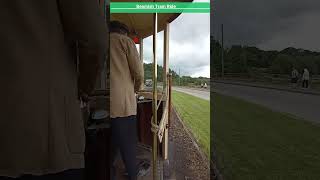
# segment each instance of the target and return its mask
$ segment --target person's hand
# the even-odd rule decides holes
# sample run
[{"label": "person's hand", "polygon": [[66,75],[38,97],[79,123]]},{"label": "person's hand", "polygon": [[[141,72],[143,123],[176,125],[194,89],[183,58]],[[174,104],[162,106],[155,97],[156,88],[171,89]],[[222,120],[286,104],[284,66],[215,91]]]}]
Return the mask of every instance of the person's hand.
[{"label": "person's hand", "polygon": [[87,103],[89,101],[89,97],[88,94],[85,93],[81,91],[79,91],[79,97],[80,101]]}]

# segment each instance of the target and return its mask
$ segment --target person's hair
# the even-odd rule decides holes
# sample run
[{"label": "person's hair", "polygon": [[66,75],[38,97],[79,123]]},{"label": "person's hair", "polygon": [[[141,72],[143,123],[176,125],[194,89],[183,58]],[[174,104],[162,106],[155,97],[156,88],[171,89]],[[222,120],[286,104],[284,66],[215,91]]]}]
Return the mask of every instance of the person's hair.
[{"label": "person's hair", "polygon": [[128,26],[123,23],[122,23],[118,21],[111,21],[110,24],[110,32],[116,32],[121,34],[125,34],[125,33],[129,34],[130,31],[129,30]]}]

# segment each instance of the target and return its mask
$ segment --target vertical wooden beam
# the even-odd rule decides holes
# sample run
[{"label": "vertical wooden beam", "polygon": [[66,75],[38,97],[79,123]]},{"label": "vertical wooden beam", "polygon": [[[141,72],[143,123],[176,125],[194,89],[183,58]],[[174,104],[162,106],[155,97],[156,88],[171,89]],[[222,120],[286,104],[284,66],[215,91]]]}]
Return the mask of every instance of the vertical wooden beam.
[{"label": "vertical wooden beam", "polygon": [[[100,76],[97,81],[96,84],[96,89],[106,89],[108,87],[107,82],[107,75],[108,71],[107,69],[108,65],[106,61],[104,61],[103,66],[101,71]],[[106,0],[98,0],[99,8],[101,14],[104,18],[106,21]]]},{"label": "vertical wooden beam", "polygon": [[168,112],[168,118],[169,116],[168,121],[168,126],[169,128],[171,123],[170,116],[171,118],[172,103],[172,94],[171,96],[172,88],[172,74],[170,73],[168,77],[169,78],[168,89],[168,97],[169,95],[168,100],[168,104],[169,102],[168,109],[169,107]]},{"label": "vertical wooden beam", "polygon": [[140,39],[139,49],[140,57],[140,61],[143,62],[143,39],[142,38],[138,38]]},{"label": "vertical wooden beam", "polygon": [[[168,89],[168,82],[169,64],[169,29],[170,25],[168,22],[164,30],[164,44],[163,67],[163,90],[165,94],[165,97],[168,97],[169,92]],[[163,140],[162,145],[163,158],[166,159],[168,159],[168,140],[169,136],[168,135],[168,127],[169,127],[167,122],[165,127]],[[170,102],[166,101],[165,100],[164,107],[164,108],[168,108],[168,111],[169,112],[170,107],[170,103],[168,107],[167,104]],[[167,118],[169,122],[169,120],[170,116],[169,117],[169,113],[167,114]],[[165,99],[168,100],[168,98]]]},{"label": "vertical wooden beam", "polygon": [[[140,60],[142,64],[143,64],[143,61],[144,58],[143,47],[144,49],[143,45],[144,47],[143,42],[143,38],[139,37],[140,42],[139,46],[139,50]],[[144,85],[144,83],[140,86],[142,86],[141,89],[143,89]],[[144,69],[144,65],[143,65],[143,69]]]},{"label": "vertical wooden beam", "polygon": [[169,28],[170,24],[168,23],[167,23],[165,28],[164,31],[164,49],[163,54],[164,52],[163,57],[163,90],[165,90],[167,86],[167,79],[169,68]]},{"label": "vertical wooden beam", "polygon": [[[157,49],[157,24],[158,18],[157,13],[154,13],[153,20],[154,25],[153,40],[153,99],[152,103],[153,113],[153,117],[152,122],[153,120],[153,124],[157,125],[158,124],[157,112],[157,51],[156,53]],[[152,149],[153,155],[152,161],[153,159],[153,180],[157,180],[158,175],[158,165],[157,167],[158,161],[158,139],[157,132],[153,132],[153,145]]]}]

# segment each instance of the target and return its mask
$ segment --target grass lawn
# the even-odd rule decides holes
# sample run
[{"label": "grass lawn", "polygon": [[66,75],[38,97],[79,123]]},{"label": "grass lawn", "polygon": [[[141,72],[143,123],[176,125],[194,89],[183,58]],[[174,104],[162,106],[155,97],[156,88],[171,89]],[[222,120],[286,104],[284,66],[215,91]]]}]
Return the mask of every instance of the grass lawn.
[{"label": "grass lawn", "polygon": [[208,157],[209,157],[210,145],[210,102],[187,94],[175,91],[172,92],[173,102],[174,106],[181,118],[185,123],[187,127],[191,130],[194,136],[199,143],[201,148],[202,148]]},{"label": "grass lawn", "polygon": [[316,90],[320,90],[320,82],[316,82],[318,83],[313,83],[311,86],[312,88]]},{"label": "grass lawn", "polygon": [[212,140],[215,147],[218,167],[225,180],[320,180],[320,126],[301,120],[289,115],[272,111],[266,108],[242,100],[213,93],[213,136]]}]

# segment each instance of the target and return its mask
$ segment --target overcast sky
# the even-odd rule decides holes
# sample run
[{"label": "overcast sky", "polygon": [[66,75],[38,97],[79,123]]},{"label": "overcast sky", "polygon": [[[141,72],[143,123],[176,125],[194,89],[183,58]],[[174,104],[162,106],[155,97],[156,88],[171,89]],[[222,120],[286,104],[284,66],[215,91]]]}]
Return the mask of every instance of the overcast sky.
[{"label": "overcast sky", "polygon": [[[179,74],[179,67],[181,75],[188,75],[194,77],[202,76],[203,77],[210,77],[210,14],[208,13],[204,14],[186,13],[182,14],[170,24],[170,33],[169,58],[170,68],[175,70]],[[148,63],[152,62],[152,36],[145,39],[144,42],[144,62]],[[158,56],[158,61],[160,65],[162,65],[163,59],[163,31],[158,34],[157,50]],[[194,2],[209,2],[209,0],[198,0]]]},{"label": "overcast sky", "polygon": [[291,47],[307,49],[316,51],[320,51],[320,0],[234,0],[215,0],[213,6],[213,11],[214,15],[211,26],[213,34],[221,39],[220,31],[221,23],[224,24],[225,45],[229,46],[232,44],[238,44],[254,46],[267,50],[281,50],[287,47]]}]

